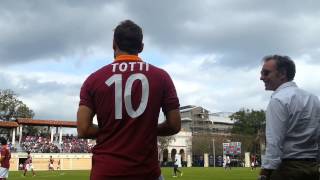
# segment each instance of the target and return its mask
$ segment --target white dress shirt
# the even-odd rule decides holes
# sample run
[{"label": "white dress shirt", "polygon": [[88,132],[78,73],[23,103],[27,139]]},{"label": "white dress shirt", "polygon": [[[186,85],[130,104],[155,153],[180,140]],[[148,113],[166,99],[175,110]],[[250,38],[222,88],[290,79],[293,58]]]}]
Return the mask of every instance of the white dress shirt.
[{"label": "white dress shirt", "polygon": [[297,86],[294,82],[286,82],[277,88],[275,92],[272,95],[266,113],[266,153],[261,164],[263,169],[277,169],[282,159],[290,158],[290,159],[313,158],[318,158],[320,133],[320,103],[318,97],[299,88]]}]

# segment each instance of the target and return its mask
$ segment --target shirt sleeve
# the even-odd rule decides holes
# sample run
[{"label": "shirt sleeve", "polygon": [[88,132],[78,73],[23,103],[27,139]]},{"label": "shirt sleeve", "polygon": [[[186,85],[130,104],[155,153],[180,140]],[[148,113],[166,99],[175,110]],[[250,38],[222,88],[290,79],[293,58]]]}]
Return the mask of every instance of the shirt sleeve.
[{"label": "shirt sleeve", "polygon": [[286,131],[286,124],[289,117],[289,114],[285,105],[278,99],[271,99],[267,109],[266,116],[266,152],[262,162],[262,168],[265,169],[277,169],[280,163],[281,163],[281,159],[283,151],[283,144]]},{"label": "shirt sleeve", "polygon": [[92,88],[92,80],[90,75],[83,84],[80,91],[80,100],[79,105],[84,105],[88,107],[92,110],[94,111],[95,110],[94,106],[94,102]]},{"label": "shirt sleeve", "polygon": [[162,104],[161,104],[163,112],[165,113],[171,110],[178,109],[179,109],[180,106],[178,97],[177,96],[176,90],[172,80],[169,75],[168,73],[164,72],[163,78],[164,76],[163,82],[164,86],[164,90]]}]

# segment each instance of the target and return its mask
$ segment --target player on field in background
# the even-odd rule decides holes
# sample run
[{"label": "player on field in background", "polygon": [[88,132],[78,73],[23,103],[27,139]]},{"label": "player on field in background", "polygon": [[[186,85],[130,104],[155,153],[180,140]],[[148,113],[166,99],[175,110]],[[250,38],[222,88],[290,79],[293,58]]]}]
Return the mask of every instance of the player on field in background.
[{"label": "player on field in background", "polygon": [[251,171],[256,169],[256,164],[257,160],[256,159],[256,155],[252,155],[251,158]]},{"label": "player on field in background", "polygon": [[177,177],[177,171],[180,175],[181,176],[183,175],[182,171],[181,171],[177,168],[182,167],[181,159],[181,155],[177,153],[175,155],[174,166],[173,164],[174,168],[174,173],[173,177]]},{"label": "player on field in background", "polygon": [[[77,124],[78,136],[82,138],[96,138],[97,143],[93,150],[91,180],[125,179],[136,180],[155,180],[162,179],[160,167],[158,161],[157,136],[167,136],[175,134],[179,132],[181,127],[181,121],[179,109],[179,102],[173,82],[167,72],[142,60],[138,55],[144,49],[142,29],[136,24],[129,20],[121,22],[115,29],[113,39],[114,61],[110,64],[105,66],[90,75],[83,84],[80,93],[80,101],[77,116]],[[164,113],[166,118],[164,122],[158,125],[159,112],[161,108]],[[97,117],[98,125],[92,124],[95,114]]]},{"label": "player on field in background", "polygon": [[32,161],[32,157],[30,153],[30,150],[29,152],[28,150],[27,155],[28,153],[27,158],[24,164],[24,172],[23,176],[26,176],[27,171],[32,171],[33,176],[35,176],[34,167],[33,169]]},{"label": "player on field in background", "polygon": [[49,171],[54,171],[54,158],[53,160],[52,156],[50,156],[48,168],[49,168]]},{"label": "player on field in background", "polygon": [[60,158],[57,163],[57,170],[61,170],[61,163]]},{"label": "player on field in background", "polygon": [[223,167],[226,171],[226,162],[227,164],[226,160],[226,156],[224,156],[223,159]]},{"label": "player on field in background", "polygon": [[10,163],[9,161],[11,157],[11,153],[7,144],[7,140],[3,137],[0,137],[1,148],[0,155],[0,180],[6,180],[8,177],[9,173]]},{"label": "player on field in background", "polygon": [[225,162],[226,160],[225,171],[228,167],[230,171],[231,169],[231,160],[229,156],[227,154],[226,158]]}]

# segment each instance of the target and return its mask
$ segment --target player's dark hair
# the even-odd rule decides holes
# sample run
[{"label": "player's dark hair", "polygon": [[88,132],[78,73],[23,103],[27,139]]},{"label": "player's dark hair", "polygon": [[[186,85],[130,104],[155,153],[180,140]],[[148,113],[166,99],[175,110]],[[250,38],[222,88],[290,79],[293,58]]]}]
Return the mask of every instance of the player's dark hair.
[{"label": "player's dark hair", "polygon": [[1,145],[7,145],[7,141],[4,137],[0,137],[0,141]]},{"label": "player's dark hair", "polygon": [[143,48],[143,42],[142,44],[143,36],[142,29],[136,24],[132,21],[130,20],[127,20],[123,21],[115,28],[114,33],[114,40],[119,49],[128,53],[129,54],[137,54],[141,52]]},{"label": "player's dark hair", "polygon": [[270,60],[274,60],[276,62],[277,70],[278,71],[282,73],[285,73],[288,80],[288,81],[292,81],[294,79],[296,70],[295,68],[295,64],[292,59],[288,56],[272,55],[270,55],[263,58],[263,61],[266,62]]}]

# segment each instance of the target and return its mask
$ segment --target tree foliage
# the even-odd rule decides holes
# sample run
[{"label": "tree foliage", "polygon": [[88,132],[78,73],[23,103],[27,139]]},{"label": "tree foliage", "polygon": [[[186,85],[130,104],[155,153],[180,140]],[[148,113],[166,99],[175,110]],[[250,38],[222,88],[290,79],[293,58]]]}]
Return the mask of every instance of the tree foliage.
[{"label": "tree foliage", "polygon": [[238,134],[253,135],[257,135],[260,130],[264,129],[265,125],[265,113],[263,110],[255,111],[256,110],[243,109],[231,115],[230,118],[235,121],[234,125],[232,129],[232,133]]},{"label": "tree foliage", "polygon": [[[221,155],[222,157],[223,153],[223,143],[227,142],[231,139],[231,135],[227,134],[215,134],[205,133],[201,133],[199,134],[193,135],[192,142],[192,153],[195,155],[203,155],[204,153],[213,154],[213,151],[215,151],[215,154],[216,156]],[[214,146],[213,143],[213,139],[214,141]]]},{"label": "tree foliage", "polygon": [[192,153],[195,155],[203,155],[204,153],[208,153],[212,152],[211,148],[212,142],[212,136],[210,134],[202,133],[200,134],[194,134],[192,138]]},{"label": "tree foliage", "polygon": [[230,118],[235,121],[235,123],[232,130],[232,140],[234,141],[238,141],[242,142],[242,151],[247,152],[247,151],[255,153],[261,153],[261,143],[265,137],[264,138],[265,120],[265,112],[262,110],[257,111],[255,110],[243,109],[231,115]]},{"label": "tree foliage", "polygon": [[175,140],[174,136],[159,136],[158,139],[158,144],[160,152],[161,153],[166,149],[167,149],[169,145],[171,142],[171,141]]},{"label": "tree foliage", "polygon": [[245,135],[241,134],[232,134],[230,138],[231,142],[241,142],[241,153],[243,156],[245,152],[248,152],[257,153],[259,149],[258,147],[259,145],[258,141],[256,141],[256,137],[254,135],[250,135],[246,134]]},{"label": "tree foliage", "polygon": [[18,98],[17,94],[16,94],[11,90],[10,89],[2,90],[0,88],[0,119],[6,121],[8,121],[13,120],[17,118],[33,118],[35,114],[34,113],[29,107],[20,100]]}]

